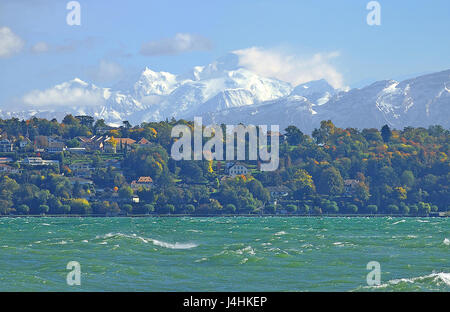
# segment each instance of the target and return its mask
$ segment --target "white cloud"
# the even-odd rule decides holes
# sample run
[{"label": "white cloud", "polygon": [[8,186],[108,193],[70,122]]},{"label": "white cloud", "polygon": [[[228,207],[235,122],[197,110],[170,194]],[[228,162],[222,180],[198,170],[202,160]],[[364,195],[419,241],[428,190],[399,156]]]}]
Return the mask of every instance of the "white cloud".
[{"label": "white cloud", "polygon": [[21,51],[24,45],[24,41],[17,35],[13,33],[11,29],[7,27],[0,27],[0,58],[6,58],[11,56]]},{"label": "white cloud", "polygon": [[42,41],[38,42],[31,47],[31,52],[36,54],[45,53],[68,53],[73,52],[80,49],[90,49],[94,47],[99,41],[99,40],[93,37],[88,37],[83,39],[77,40],[66,40],[62,43],[56,44],[52,44]]},{"label": "white cloud", "polygon": [[252,47],[246,49],[238,50],[232,52],[239,56],[239,65],[244,67],[256,73],[266,77],[272,77],[289,82],[294,86],[314,80],[325,79],[335,88],[339,88],[343,87],[343,77],[328,61],[339,56],[339,52],[325,53],[317,53],[312,56],[306,58],[290,54],[277,50],[270,50],[257,47]]},{"label": "white cloud", "polygon": [[31,47],[31,51],[34,53],[41,53],[48,52],[50,48],[48,44],[44,42],[39,42],[37,43]]},{"label": "white cloud", "polygon": [[88,84],[78,79],[71,80],[73,81],[63,83],[42,91],[38,90],[34,90],[23,96],[22,102],[30,108],[50,108],[74,106],[77,107],[96,106],[104,104],[105,100],[103,90],[95,87],[91,88]]},{"label": "white cloud", "polygon": [[112,62],[104,60],[101,60],[98,66],[95,68],[89,71],[89,76],[97,82],[104,83],[110,82],[118,79],[122,77],[124,73],[124,70],[119,64]]},{"label": "white cloud", "polygon": [[194,51],[210,50],[212,48],[212,44],[209,39],[202,36],[193,34],[185,33],[178,33],[172,38],[167,38],[155,41],[151,41],[143,44],[141,48],[140,53],[147,56],[168,55],[178,54],[180,53]]}]

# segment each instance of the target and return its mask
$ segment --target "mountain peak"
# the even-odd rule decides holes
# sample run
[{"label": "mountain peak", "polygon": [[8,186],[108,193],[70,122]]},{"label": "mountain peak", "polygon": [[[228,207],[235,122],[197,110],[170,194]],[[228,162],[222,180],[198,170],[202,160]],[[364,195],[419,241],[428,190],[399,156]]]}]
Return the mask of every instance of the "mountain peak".
[{"label": "mountain peak", "polygon": [[70,83],[74,83],[79,84],[83,86],[87,86],[90,84],[84,81],[79,78],[76,77],[70,81]]}]

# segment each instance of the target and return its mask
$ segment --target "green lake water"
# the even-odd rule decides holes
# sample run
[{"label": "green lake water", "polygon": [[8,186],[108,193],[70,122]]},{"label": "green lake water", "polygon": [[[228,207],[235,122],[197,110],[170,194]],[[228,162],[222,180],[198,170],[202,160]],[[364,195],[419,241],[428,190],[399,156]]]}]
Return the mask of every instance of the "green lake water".
[{"label": "green lake water", "polygon": [[[169,218],[0,218],[0,291],[450,291],[450,218],[326,218],[303,217],[205,218],[173,217]],[[65,267],[69,261],[78,261],[81,267],[81,286],[68,286],[65,280],[69,270]],[[368,287],[366,278],[369,271],[366,267],[369,261],[378,261],[381,267],[381,285]]]}]

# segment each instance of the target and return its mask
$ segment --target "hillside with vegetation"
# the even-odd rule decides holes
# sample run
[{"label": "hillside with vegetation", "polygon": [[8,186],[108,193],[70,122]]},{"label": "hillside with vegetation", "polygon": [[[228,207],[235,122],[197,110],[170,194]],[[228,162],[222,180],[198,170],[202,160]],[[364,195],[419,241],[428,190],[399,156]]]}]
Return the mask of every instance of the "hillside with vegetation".
[{"label": "hillside with vegetation", "polygon": [[122,127],[110,127],[102,120],[95,120],[91,117],[67,115],[62,121],[33,118],[26,120],[12,119],[0,120],[0,215],[93,215],[104,216],[156,214],[223,215],[237,214],[324,215],[386,215],[424,216],[450,211],[450,168],[449,164],[450,132],[442,127],[391,129],[386,125],[381,129],[339,129],[330,121],[322,121],[320,128],[314,130],[310,137],[294,126],[287,127],[280,135],[280,164],[278,170],[265,172],[259,170],[260,161],[238,161],[245,169],[242,174],[233,174],[231,169],[233,165],[226,161],[176,161],[169,156],[173,141],[171,130],[175,125],[184,124],[193,128],[192,122],[177,120],[144,123],[134,126],[124,120]]}]

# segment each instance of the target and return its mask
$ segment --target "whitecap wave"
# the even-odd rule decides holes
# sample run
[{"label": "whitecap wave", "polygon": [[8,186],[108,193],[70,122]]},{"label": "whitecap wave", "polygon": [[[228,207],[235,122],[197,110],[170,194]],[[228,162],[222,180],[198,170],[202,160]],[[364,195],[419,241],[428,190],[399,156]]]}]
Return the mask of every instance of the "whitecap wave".
[{"label": "whitecap wave", "polygon": [[391,280],[387,282],[377,286],[370,286],[367,288],[385,288],[390,287],[401,284],[421,284],[429,282],[439,286],[443,285],[450,286],[450,273],[441,272],[439,273],[434,273],[427,275],[409,278],[403,278]]},{"label": "whitecap wave", "polygon": [[397,224],[406,222],[406,220],[402,219],[404,220],[402,220],[392,223],[392,225],[396,225]]},{"label": "whitecap wave", "polygon": [[443,242],[443,244],[444,244],[448,246],[450,245],[450,240],[447,238],[445,238]]},{"label": "whitecap wave", "polygon": [[173,243],[169,243],[155,239],[142,237],[135,234],[111,233],[107,233],[107,234],[99,236],[100,235],[96,236],[96,239],[103,239],[120,238],[137,239],[143,242],[144,243],[150,243],[150,242],[157,246],[172,249],[189,249],[197,247],[198,245],[194,243],[181,243],[177,242]]}]

